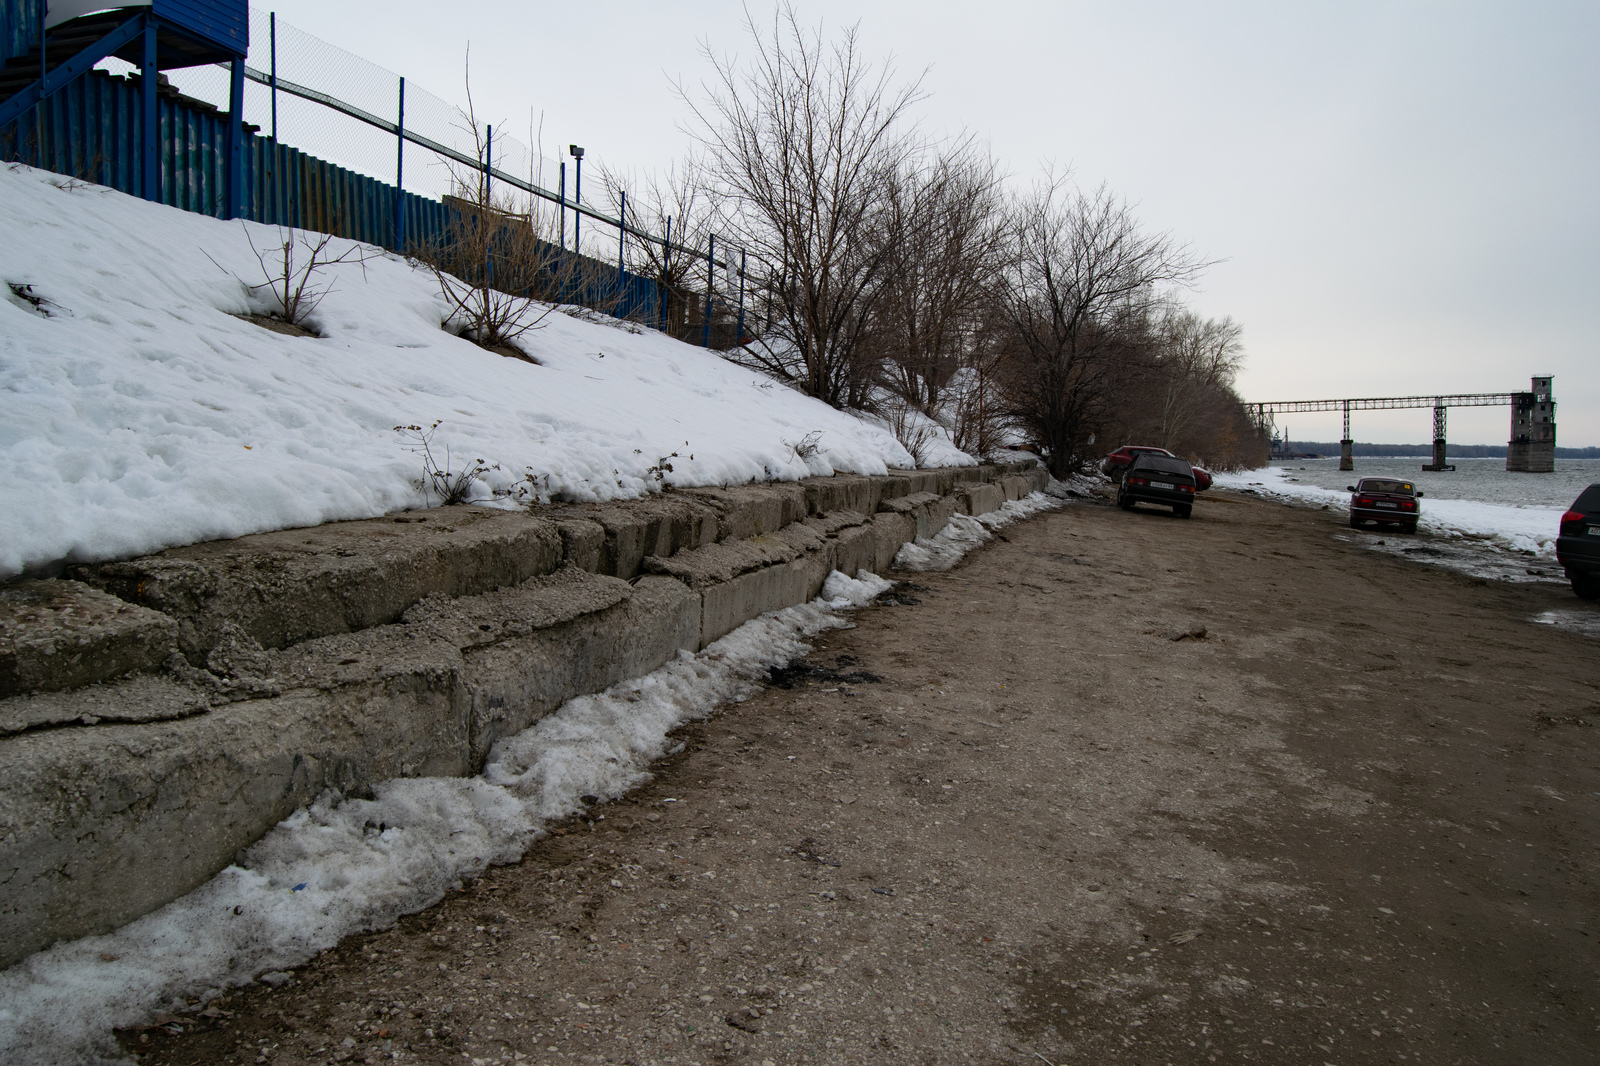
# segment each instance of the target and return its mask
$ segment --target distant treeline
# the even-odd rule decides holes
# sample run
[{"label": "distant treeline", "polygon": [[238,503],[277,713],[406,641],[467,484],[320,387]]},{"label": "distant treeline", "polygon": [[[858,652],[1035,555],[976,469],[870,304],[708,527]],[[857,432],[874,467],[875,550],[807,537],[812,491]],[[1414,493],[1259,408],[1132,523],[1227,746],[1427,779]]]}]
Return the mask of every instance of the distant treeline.
[{"label": "distant treeline", "polygon": [[[1374,457],[1431,456],[1432,444],[1378,444],[1355,442],[1352,446],[1352,455]],[[1453,443],[1448,445],[1448,456],[1455,458],[1504,458],[1507,453],[1506,445],[1462,445]],[[1340,455],[1340,444],[1336,442],[1313,442],[1291,441],[1288,446],[1292,451],[1335,456]],[[1600,447],[1571,448],[1558,446],[1555,451],[1556,458],[1573,459],[1600,459]]]}]

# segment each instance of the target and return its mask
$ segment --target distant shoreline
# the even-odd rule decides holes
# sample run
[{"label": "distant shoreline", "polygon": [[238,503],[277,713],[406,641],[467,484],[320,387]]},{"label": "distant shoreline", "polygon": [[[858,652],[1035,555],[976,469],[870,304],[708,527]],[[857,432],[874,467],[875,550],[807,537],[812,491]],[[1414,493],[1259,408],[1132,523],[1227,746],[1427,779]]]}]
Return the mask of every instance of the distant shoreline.
[{"label": "distant shoreline", "polygon": [[[1352,445],[1352,454],[1356,456],[1398,458],[1432,458],[1432,445],[1410,444],[1374,444],[1357,442]],[[1463,445],[1449,444],[1447,451],[1450,458],[1506,458],[1507,445]],[[1292,451],[1314,453],[1335,458],[1340,455],[1340,442],[1323,442],[1289,441],[1286,446]],[[1555,454],[1556,459],[1600,459],[1600,447],[1586,447],[1582,448],[1556,447]]]}]

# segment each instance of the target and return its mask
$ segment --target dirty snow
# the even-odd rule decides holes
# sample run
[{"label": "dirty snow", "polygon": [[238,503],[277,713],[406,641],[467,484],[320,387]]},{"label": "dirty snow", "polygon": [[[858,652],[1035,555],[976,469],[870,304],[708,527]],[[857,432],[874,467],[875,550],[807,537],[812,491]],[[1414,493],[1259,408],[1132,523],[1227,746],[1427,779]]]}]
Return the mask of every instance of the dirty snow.
[{"label": "dirty snow", "polygon": [[696,655],[687,653],[650,674],[571,701],[529,729],[496,744],[480,777],[395,779],[376,787],[372,800],[344,799],[331,791],[286,819],[205,886],[110,934],[55,945],[0,973],[0,1063],[34,1066],[123,1061],[111,1035],[113,1028],[148,1022],[154,1014],[194,1009],[227,988],[259,980],[277,985],[293,979],[288,971],[355,932],[382,928],[439,900],[447,890],[489,866],[516,861],[542,833],[542,824],[585,809],[584,797],[612,800],[649,778],[648,765],[667,751],[669,732],[688,721],[706,717],[721,703],[742,700],[762,685],[768,672],[808,652],[807,637],[850,624],[840,611],[867,603],[893,584],[863,570],[855,579],[834,571],[820,599],[750,621]]},{"label": "dirty snow", "polygon": [[[831,408],[704,350],[595,315],[586,320],[556,311],[520,343],[541,366],[484,351],[440,328],[446,310],[430,274],[391,254],[327,270],[331,291],[312,318],[321,338],[283,336],[236,317],[271,309],[247,284],[265,279],[248,237],[262,250],[281,240],[278,228],[206,218],[22,166],[0,167],[0,501],[0,579],[58,563],[125,557],[186,543],[422,507],[421,464],[392,427],[441,421],[435,440],[456,465],[476,458],[498,466],[478,489],[509,491],[530,475],[544,495],[583,501],[642,496],[666,484],[701,487],[846,472],[871,474],[914,464],[885,424]],[[925,466],[973,464],[941,435],[930,443]],[[354,242],[333,241],[335,255]]]}]

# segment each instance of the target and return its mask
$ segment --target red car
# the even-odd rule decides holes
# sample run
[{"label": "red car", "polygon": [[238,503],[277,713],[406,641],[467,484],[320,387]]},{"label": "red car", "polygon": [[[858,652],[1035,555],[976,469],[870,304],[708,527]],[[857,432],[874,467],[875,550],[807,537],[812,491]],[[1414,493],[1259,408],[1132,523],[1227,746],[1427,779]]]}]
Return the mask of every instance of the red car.
[{"label": "red car", "polygon": [[[1139,454],[1151,454],[1166,457],[1179,458],[1167,449],[1151,446],[1125,445],[1106,457],[1101,466],[1101,472],[1107,477],[1120,483],[1123,474]],[[1200,493],[1210,488],[1212,484],[1212,475],[1202,468],[1190,464],[1195,481],[1195,490]]]},{"label": "red car", "polygon": [[1389,478],[1364,478],[1348,488],[1351,493],[1349,525],[1353,528],[1360,528],[1368,521],[1397,524],[1404,533],[1411,534],[1416,532],[1420,511],[1419,499],[1425,494],[1416,490],[1412,483]]}]

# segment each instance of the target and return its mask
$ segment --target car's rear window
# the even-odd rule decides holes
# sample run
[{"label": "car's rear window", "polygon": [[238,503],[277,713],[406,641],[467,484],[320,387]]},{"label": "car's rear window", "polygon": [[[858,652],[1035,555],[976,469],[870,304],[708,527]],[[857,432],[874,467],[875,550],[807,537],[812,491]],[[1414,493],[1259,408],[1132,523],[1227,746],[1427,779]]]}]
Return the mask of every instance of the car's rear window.
[{"label": "car's rear window", "polygon": [[1578,498],[1573,505],[1573,510],[1589,513],[1600,512],[1600,482],[1589,486]]},{"label": "car's rear window", "polygon": [[1362,479],[1359,483],[1359,490],[1365,492],[1404,494],[1410,494],[1414,491],[1412,483],[1397,480],[1381,479]]},{"label": "car's rear window", "polygon": [[1154,454],[1139,454],[1135,460],[1132,467],[1148,470],[1156,470],[1174,474],[1192,475],[1191,466],[1183,460]]}]

